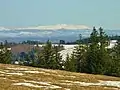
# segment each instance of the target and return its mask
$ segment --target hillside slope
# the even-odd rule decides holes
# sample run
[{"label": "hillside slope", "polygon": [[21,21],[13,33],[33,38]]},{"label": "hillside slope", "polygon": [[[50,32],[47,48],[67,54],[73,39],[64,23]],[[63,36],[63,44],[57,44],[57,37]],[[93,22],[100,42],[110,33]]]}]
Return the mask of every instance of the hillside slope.
[{"label": "hillside slope", "polygon": [[0,90],[116,90],[114,89],[119,90],[120,88],[120,78],[107,76],[100,75],[96,75],[81,73],[68,72],[66,71],[54,70],[38,68],[29,67],[16,65],[10,65],[0,64]]}]

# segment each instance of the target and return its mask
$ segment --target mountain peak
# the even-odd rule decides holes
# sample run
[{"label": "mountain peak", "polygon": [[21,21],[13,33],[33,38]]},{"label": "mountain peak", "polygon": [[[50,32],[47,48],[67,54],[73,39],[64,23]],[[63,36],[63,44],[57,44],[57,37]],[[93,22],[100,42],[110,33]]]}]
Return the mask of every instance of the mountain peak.
[{"label": "mountain peak", "polygon": [[31,27],[26,27],[22,28],[24,27],[20,28],[22,27],[18,28],[11,28],[13,29],[10,28],[0,27],[0,30],[23,30],[26,29],[24,30],[28,29],[32,29],[35,30],[33,29],[42,30],[58,30],[62,29],[67,30],[72,30],[79,29],[77,30],[84,29],[91,29],[91,28],[85,25],[77,25],[69,24],[71,25],[65,24],[58,24],[54,25],[46,25],[42,26],[44,25],[36,26],[31,26],[33,27],[29,26]]},{"label": "mountain peak", "polygon": [[55,30],[64,29],[68,30],[81,29],[92,29],[90,27],[83,25],[74,25],[70,24],[72,25],[62,24],[58,24],[54,25],[49,25],[43,26],[29,27],[25,29],[33,29],[46,30]]}]

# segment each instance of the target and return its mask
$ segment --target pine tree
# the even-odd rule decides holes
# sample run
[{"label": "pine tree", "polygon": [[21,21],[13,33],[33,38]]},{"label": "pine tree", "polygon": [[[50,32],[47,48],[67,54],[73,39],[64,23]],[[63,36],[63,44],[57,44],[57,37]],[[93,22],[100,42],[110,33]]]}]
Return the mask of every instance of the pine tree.
[{"label": "pine tree", "polygon": [[65,60],[65,64],[64,67],[65,65],[65,70],[70,71],[69,66],[70,68],[70,58],[68,54],[67,53],[66,62]]},{"label": "pine tree", "polygon": [[0,63],[9,64],[11,63],[11,57],[12,55],[10,50],[8,50],[8,47],[4,45],[3,44],[2,42],[0,45]]},{"label": "pine tree", "polygon": [[11,51],[6,49],[4,54],[4,58],[5,64],[10,64],[11,62],[11,60],[12,56],[11,58],[12,54]]},{"label": "pine tree", "polygon": [[43,55],[43,59],[45,68],[51,68],[49,67],[51,56],[52,58],[51,54],[52,56],[52,43],[48,40],[45,45],[44,47],[43,45],[43,53],[42,51]]},{"label": "pine tree", "polygon": [[5,63],[4,58],[4,52],[3,48],[4,48],[2,41],[0,44],[0,63]]},{"label": "pine tree", "polygon": [[51,42],[48,40],[46,44],[45,45],[44,47],[43,45],[43,50],[41,52],[39,56],[40,66],[45,67],[43,68],[57,69],[62,69],[62,63],[63,65],[62,60],[62,56],[61,58],[60,53],[57,52],[59,52],[59,48],[60,47],[56,46],[53,47]]},{"label": "pine tree", "polygon": [[55,59],[56,65],[56,69],[62,69],[62,67],[64,64],[63,59],[62,61],[62,57],[59,52],[59,51],[61,47],[59,46],[54,46],[54,55],[53,55]]},{"label": "pine tree", "polygon": [[108,39],[106,34],[104,33],[102,28],[100,26],[99,30],[99,34],[95,28],[93,28],[93,31],[90,37],[91,43],[88,50],[87,59],[87,64],[86,66],[88,66],[85,68],[89,69],[86,71],[90,73],[101,74],[105,74],[109,68],[107,67],[110,67],[110,63],[111,63],[108,52],[106,48],[107,45],[108,47]]},{"label": "pine tree", "polygon": [[98,33],[96,29],[95,28],[94,26],[93,28],[93,32],[91,33],[90,40],[91,43],[90,44],[87,52],[86,63],[86,72],[91,73],[98,73],[97,68],[98,59],[98,55],[99,51],[98,53],[99,49],[99,45],[98,42],[99,44],[98,37]]},{"label": "pine tree", "polygon": [[102,74],[106,73],[109,68],[107,67],[110,67],[110,63],[111,61],[110,60],[108,51],[106,47],[108,46],[108,37],[105,33],[104,31],[103,33],[103,30],[100,26],[99,31],[99,47],[98,60],[99,60],[98,65],[98,71],[101,75]]},{"label": "pine tree", "polygon": [[111,66],[111,68],[109,72],[110,73],[106,73],[109,75],[118,76],[120,76],[120,42],[119,40],[113,49],[112,55],[113,55]]},{"label": "pine tree", "polygon": [[74,55],[76,62],[77,68],[77,72],[84,72],[86,60],[86,50],[87,52],[86,48],[87,50],[86,45],[79,44],[79,45],[75,47],[74,51]]},{"label": "pine tree", "polygon": [[69,56],[68,54],[66,60],[65,65],[65,70],[75,72],[77,72],[77,62],[74,56],[74,52],[69,58]]}]

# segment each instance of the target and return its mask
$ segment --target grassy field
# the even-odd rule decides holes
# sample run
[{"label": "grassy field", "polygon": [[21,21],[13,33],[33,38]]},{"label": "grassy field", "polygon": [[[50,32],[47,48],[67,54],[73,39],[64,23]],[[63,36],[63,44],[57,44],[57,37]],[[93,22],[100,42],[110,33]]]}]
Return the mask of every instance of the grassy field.
[{"label": "grassy field", "polygon": [[107,76],[101,75],[96,75],[81,73],[68,72],[66,71],[54,70],[38,68],[28,67],[24,66],[14,65],[0,64],[0,90],[119,90],[120,88],[120,78]]}]

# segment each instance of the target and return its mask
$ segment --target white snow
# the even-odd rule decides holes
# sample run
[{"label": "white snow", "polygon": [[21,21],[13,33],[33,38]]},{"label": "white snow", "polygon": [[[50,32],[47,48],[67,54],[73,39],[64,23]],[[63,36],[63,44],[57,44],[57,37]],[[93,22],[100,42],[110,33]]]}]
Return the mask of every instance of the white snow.
[{"label": "white snow", "polygon": [[17,61],[15,61],[15,64],[18,65],[20,63]]},{"label": "white snow", "polygon": [[57,73],[57,71],[46,69],[41,69],[43,68],[39,69],[46,72]]},{"label": "white snow", "polygon": [[0,73],[4,74],[6,72],[0,71]]},{"label": "white snow", "polygon": [[52,82],[43,82],[39,81],[41,82],[35,81],[29,81],[25,80],[25,82],[34,83],[35,84],[46,85],[46,88],[56,89],[57,88],[62,88],[62,87],[55,85],[51,85],[50,83]]},{"label": "white snow", "polygon": [[41,82],[35,81],[31,81],[23,80],[26,82],[38,84],[49,86],[50,84],[51,86],[50,82]]},{"label": "white snow", "polygon": [[120,81],[100,81],[101,85],[110,86],[116,87],[120,88]]},{"label": "white snow", "polygon": [[70,49],[75,47],[79,45],[75,44],[73,45],[64,45],[62,46],[66,49]]},{"label": "white snow", "polygon": [[7,73],[5,74],[16,75],[20,75],[20,76],[24,74],[22,73]]},{"label": "white snow", "polygon": [[65,80],[61,80],[61,81],[69,83],[72,83],[74,81]]},{"label": "white snow", "polygon": [[97,83],[89,83],[85,82],[73,81],[65,80],[61,80],[62,82],[66,82],[66,84],[67,86],[67,83],[72,84],[77,84],[81,86],[102,86],[115,87],[120,88],[120,81],[105,81],[99,80],[99,82]]},{"label": "white snow", "polygon": [[66,88],[63,90],[70,90],[72,89]]},{"label": "white snow", "polygon": [[78,46],[76,45],[63,45],[63,46],[65,50],[63,50],[59,52],[62,57],[62,61],[63,59],[65,61],[67,57],[68,54],[69,56],[73,53],[75,46]]},{"label": "white snow", "polygon": [[45,86],[40,86],[29,83],[15,83],[11,85],[15,85],[22,86],[20,85],[25,86],[38,88],[47,87]]},{"label": "white snow", "polygon": [[12,48],[7,48],[8,51],[12,50],[10,49]]},{"label": "white snow", "polygon": [[27,68],[15,68],[9,67],[6,69],[13,70],[30,70]]},{"label": "white snow", "polygon": [[32,29],[45,30],[57,30],[62,29],[69,30],[82,29],[92,29],[90,27],[83,25],[74,25],[70,24],[72,25],[62,24],[56,24],[58,25],[54,25],[40,26],[35,26],[31,27],[19,28],[15,28],[15,30],[21,30],[28,29]]},{"label": "white snow", "polygon": [[52,86],[48,86],[48,88],[53,89],[62,88],[62,87],[54,85],[50,85]]},{"label": "white snow", "polygon": [[[47,88],[53,89],[62,88],[62,87],[54,85],[48,84],[51,82],[43,82],[31,81],[26,81],[26,79],[24,83],[15,83],[11,85],[16,85],[21,86],[19,85],[25,86],[39,88],[46,88],[49,89]],[[41,84],[41,85],[33,85],[35,84]],[[45,86],[41,86],[43,85],[47,85]],[[33,82],[34,84],[32,84]]]},{"label": "white snow", "polygon": [[112,40],[111,39],[110,44],[107,48],[112,48],[117,44],[117,40]]},{"label": "white snow", "polygon": [[80,84],[82,86],[111,86],[120,88],[120,81],[99,81],[99,83],[89,83],[76,81],[72,83],[76,84]]},{"label": "white snow", "polygon": [[41,73],[38,71],[24,71],[22,72],[29,73]]}]

